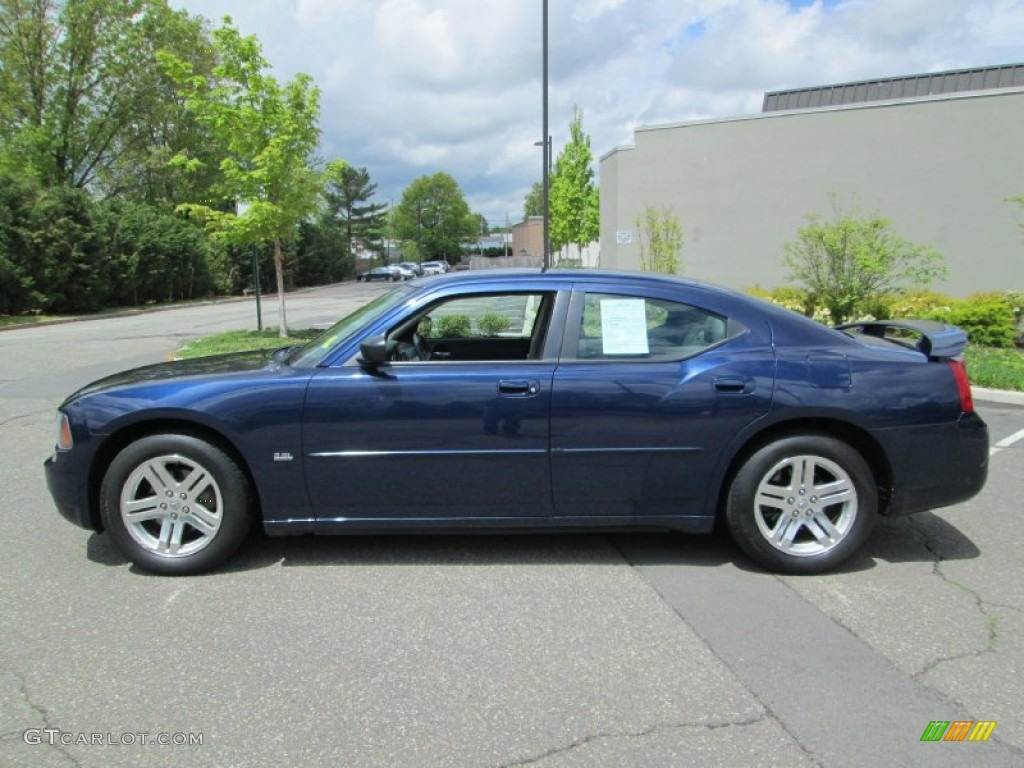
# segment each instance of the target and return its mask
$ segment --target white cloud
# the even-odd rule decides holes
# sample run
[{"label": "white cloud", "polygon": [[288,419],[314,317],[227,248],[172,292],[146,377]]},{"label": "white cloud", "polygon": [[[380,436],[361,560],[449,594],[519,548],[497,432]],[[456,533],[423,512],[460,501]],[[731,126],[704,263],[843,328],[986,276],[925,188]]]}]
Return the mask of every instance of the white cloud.
[{"label": "white cloud", "polygon": [[[300,71],[310,73],[322,89],[323,154],[368,167],[382,198],[396,200],[414,177],[443,169],[457,179],[473,207],[494,220],[520,216],[523,197],[541,172],[541,74],[541,3],[519,0],[184,0],[171,1],[214,20],[228,13],[245,34],[256,33],[278,76],[285,80]],[[635,126],[759,111],[764,91],[933,70],[1024,62],[1024,0],[646,0],[557,0],[550,3],[550,120],[556,153],[565,140],[574,103],[581,105],[595,157],[631,140]]]}]

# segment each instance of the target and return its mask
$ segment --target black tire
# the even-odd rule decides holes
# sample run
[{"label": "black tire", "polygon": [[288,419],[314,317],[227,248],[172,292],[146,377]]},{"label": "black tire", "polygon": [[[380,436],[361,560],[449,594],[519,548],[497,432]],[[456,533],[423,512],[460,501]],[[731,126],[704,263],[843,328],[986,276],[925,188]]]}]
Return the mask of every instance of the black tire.
[{"label": "black tire", "polygon": [[103,479],[100,492],[101,513],[104,525],[117,549],[129,560],[145,570],[166,575],[190,575],[210,570],[222,564],[242,543],[252,523],[251,492],[247,478],[235,462],[219,448],[199,438],[184,434],[157,434],[141,438],[126,447],[112,460]]},{"label": "black tire", "polygon": [[782,438],[755,450],[744,462],[731,482],[726,505],[726,519],[732,536],[741,549],[760,565],[770,571],[794,574],[815,574],[832,570],[857,552],[870,534],[878,515],[878,490],[870,468],[859,452],[844,442],[822,434],[807,434]]}]

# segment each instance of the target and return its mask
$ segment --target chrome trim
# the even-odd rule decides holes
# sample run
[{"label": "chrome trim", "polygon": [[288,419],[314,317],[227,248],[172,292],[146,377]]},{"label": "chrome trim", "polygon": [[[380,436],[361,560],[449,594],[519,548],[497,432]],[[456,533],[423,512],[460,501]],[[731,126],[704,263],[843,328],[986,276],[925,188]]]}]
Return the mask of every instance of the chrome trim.
[{"label": "chrome trim", "polygon": [[549,452],[545,449],[512,449],[508,450],[447,450],[425,451],[338,451],[318,452],[309,454],[309,458],[362,458],[383,457],[450,456],[516,455],[544,455]]},{"label": "chrome trim", "polygon": [[568,454],[601,454],[624,453],[689,453],[700,452],[704,450],[701,446],[684,446],[680,447],[623,447],[601,448],[553,448],[551,453]]}]

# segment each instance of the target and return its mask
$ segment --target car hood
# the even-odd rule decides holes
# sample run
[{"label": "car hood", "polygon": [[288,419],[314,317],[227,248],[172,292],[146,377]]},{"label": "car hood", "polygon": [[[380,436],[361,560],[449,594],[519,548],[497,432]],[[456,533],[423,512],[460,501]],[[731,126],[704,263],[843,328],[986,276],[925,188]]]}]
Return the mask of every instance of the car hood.
[{"label": "car hood", "polygon": [[249,372],[271,367],[278,368],[281,350],[267,349],[202,357],[193,359],[168,362],[145,366],[117,373],[92,382],[68,397],[67,402],[84,396],[136,384],[163,382],[178,379],[216,377],[228,374]]}]

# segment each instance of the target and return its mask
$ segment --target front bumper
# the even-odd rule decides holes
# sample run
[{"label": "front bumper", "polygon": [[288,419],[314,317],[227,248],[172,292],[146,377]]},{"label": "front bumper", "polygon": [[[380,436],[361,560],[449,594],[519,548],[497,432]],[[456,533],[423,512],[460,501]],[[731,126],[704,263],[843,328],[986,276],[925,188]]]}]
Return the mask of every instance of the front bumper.
[{"label": "front bumper", "polygon": [[97,529],[92,517],[88,497],[88,480],[70,457],[70,452],[57,451],[44,462],[44,472],[48,489],[60,514],[72,523],[89,530]]}]

